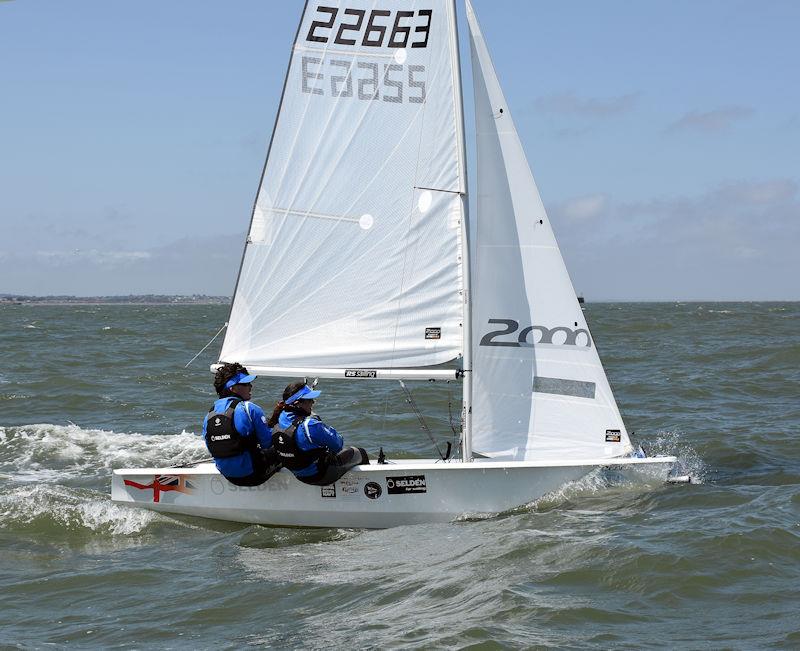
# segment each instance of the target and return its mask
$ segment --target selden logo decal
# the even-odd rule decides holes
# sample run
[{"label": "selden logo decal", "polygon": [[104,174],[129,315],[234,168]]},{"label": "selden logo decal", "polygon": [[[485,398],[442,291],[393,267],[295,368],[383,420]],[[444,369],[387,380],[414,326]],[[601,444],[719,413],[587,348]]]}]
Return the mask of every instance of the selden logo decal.
[{"label": "selden logo decal", "polygon": [[389,494],[425,493],[426,493],[426,480],[424,475],[416,475],[414,476],[407,476],[387,477],[387,490]]},{"label": "selden logo decal", "polygon": [[617,429],[607,429],[605,435],[605,442],[621,442],[621,431]]}]

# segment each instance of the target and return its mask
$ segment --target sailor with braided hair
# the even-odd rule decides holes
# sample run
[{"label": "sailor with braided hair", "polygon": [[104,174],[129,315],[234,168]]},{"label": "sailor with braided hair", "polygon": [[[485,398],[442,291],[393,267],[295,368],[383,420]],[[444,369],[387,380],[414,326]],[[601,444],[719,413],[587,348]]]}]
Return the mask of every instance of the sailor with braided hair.
[{"label": "sailor with braided hair", "polygon": [[255,486],[264,482],[281,468],[280,462],[272,445],[272,430],[267,424],[267,419],[261,407],[250,401],[255,375],[250,375],[245,367],[237,363],[224,363],[217,369],[214,380],[214,386],[219,398],[204,419],[203,434],[207,446],[220,473],[231,483],[241,486]]}]

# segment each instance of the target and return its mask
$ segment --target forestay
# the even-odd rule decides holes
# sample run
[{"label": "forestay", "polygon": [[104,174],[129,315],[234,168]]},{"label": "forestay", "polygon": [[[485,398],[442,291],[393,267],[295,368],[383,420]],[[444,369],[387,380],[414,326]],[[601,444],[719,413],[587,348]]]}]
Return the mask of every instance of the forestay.
[{"label": "forestay", "polygon": [[249,367],[397,368],[437,365],[462,353],[461,199],[465,181],[459,146],[462,138],[459,93],[454,84],[455,44],[452,0],[396,1],[388,0],[308,1],[294,44],[280,107],[255,207],[221,357],[222,361],[238,361]]},{"label": "forestay", "polygon": [[476,258],[473,262],[474,275],[473,334],[473,449],[498,459],[537,460],[619,456],[631,450],[627,433],[559,250],[474,13],[467,0],[467,16],[470,29],[477,137],[477,199]]}]

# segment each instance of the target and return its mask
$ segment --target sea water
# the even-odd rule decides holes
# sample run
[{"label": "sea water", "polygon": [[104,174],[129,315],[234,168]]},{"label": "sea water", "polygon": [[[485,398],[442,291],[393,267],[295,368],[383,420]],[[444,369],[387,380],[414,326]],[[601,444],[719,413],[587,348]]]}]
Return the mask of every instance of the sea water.
[{"label": "sea water", "polygon": [[[108,497],[113,468],[182,464],[207,456],[197,432],[214,396],[208,366],[219,352],[218,340],[188,368],[183,367],[226,321],[225,306],[0,306],[0,645],[4,648],[272,648],[800,648],[800,303],[643,303],[585,305],[585,312],[629,430],[649,453],[676,454],[694,483],[676,486],[620,482],[595,474],[537,502],[493,517],[371,531],[268,528],[184,517],[169,517],[113,504]],[[349,442],[395,458],[433,455],[432,447],[396,383],[340,383],[322,380],[318,410]],[[454,437],[451,424],[459,415],[460,385],[412,384],[415,401],[441,446]],[[254,399],[269,411],[283,387],[282,380],[263,378],[255,383]]]}]

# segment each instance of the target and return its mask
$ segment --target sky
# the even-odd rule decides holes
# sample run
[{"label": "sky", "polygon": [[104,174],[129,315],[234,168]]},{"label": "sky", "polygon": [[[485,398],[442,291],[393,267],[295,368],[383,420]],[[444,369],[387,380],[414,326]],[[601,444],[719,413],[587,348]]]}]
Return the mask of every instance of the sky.
[{"label": "sky", "polygon": [[[793,0],[558,0],[472,0],[576,291],[593,300],[800,300],[800,38],[800,3]],[[206,1],[0,0],[0,293],[97,295],[141,293],[231,295],[302,4],[299,0],[240,0],[228,3]],[[469,104],[465,110],[467,143],[474,135]],[[468,38],[461,32],[462,60],[469,67]],[[473,92],[466,73],[464,93],[468,105]],[[466,27],[459,0],[460,25]]]}]

